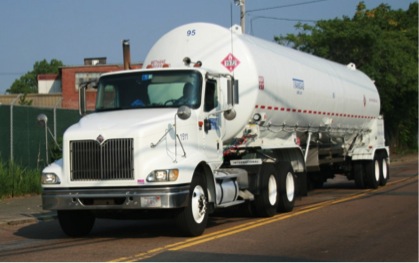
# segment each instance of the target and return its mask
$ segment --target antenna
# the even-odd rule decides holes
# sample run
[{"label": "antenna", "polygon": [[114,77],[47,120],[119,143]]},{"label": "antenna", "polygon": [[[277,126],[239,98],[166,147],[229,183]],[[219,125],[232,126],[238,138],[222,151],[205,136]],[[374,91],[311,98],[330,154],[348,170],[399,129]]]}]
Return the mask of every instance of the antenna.
[{"label": "antenna", "polygon": [[[230,11],[231,23],[229,31],[230,29],[230,40],[231,50],[231,54],[234,54],[233,47],[233,7],[231,2],[230,5]],[[233,78],[234,76],[234,70],[233,72]]]},{"label": "antenna", "polygon": [[233,25],[233,6],[231,2],[230,5],[230,29]]}]

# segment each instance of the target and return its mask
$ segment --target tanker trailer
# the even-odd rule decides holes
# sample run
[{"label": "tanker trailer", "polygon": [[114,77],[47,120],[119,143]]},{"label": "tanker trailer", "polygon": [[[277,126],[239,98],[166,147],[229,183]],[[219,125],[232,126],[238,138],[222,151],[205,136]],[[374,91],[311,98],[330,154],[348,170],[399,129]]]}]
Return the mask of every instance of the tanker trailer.
[{"label": "tanker trailer", "polygon": [[234,26],[229,30],[213,25],[202,23],[181,26],[163,36],[152,48],[145,61],[145,65],[154,65],[160,63],[173,66],[182,66],[182,62],[185,57],[202,62],[202,67],[232,75],[240,84],[239,103],[234,106],[237,113],[236,119],[226,122],[224,132],[220,137],[224,142],[226,158],[237,158],[243,150],[259,148],[264,151],[272,152],[276,159],[291,163],[295,172],[308,173],[309,184],[318,186],[338,173],[344,174],[350,179],[354,179],[358,186],[376,188],[379,184],[384,185],[388,179],[389,148],[385,146],[383,118],[380,114],[380,98],[373,80],[357,69],[354,63],[343,65],[243,34],[239,26]]},{"label": "tanker trailer", "polygon": [[[73,237],[89,234],[96,217],[149,216],[173,216],[183,234],[190,236],[201,235],[205,229],[209,214],[217,209],[248,204],[257,216],[272,216],[278,212],[287,212],[293,209],[296,196],[306,194],[308,185],[319,185],[336,174],[343,174],[354,180],[358,186],[375,188],[386,183],[388,176],[389,148],[385,146],[383,121],[379,114],[380,100],[373,82],[352,64],[345,66],[243,34],[237,25],[229,29],[206,23],[194,23],[178,27],[164,35],[153,45],[145,60],[143,69],[122,71],[103,74],[96,84],[89,85],[97,89],[96,109],[67,130],[64,135],[63,158],[45,168],[42,173],[43,209],[56,210],[62,230]],[[85,92],[88,84],[80,88],[80,105],[84,105]],[[82,107],[80,113],[86,115]]]}]

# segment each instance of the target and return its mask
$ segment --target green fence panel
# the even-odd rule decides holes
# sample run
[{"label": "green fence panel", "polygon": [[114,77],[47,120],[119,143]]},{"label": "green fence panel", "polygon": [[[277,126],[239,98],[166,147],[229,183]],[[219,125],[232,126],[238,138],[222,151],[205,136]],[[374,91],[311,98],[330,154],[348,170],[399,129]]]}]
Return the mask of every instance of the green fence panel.
[{"label": "green fence panel", "polygon": [[6,105],[0,105],[0,160],[9,160],[10,156],[10,106]]},{"label": "green fence panel", "polygon": [[[25,167],[41,169],[53,160],[54,155],[53,150],[57,150],[53,135],[60,142],[64,132],[68,127],[77,122],[80,118],[77,110],[42,108],[37,108],[25,106],[13,106],[13,158],[14,162]],[[11,127],[10,116],[10,106],[0,106],[0,122],[1,120],[0,134],[2,141],[0,145],[0,157],[4,160],[10,160],[10,131]],[[37,116],[44,113],[47,117],[47,129],[38,123]],[[47,148],[48,150],[48,161],[47,158]]]},{"label": "green fence panel", "polygon": [[[37,121],[37,116],[42,113],[46,115],[49,120],[53,120],[52,110],[27,107],[15,107],[14,110],[14,121],[13,119],[14,126],[13,130],[14,162],[24,166],[40,168],[46,165],[47,161],[46,159],[45,134],[45,128],[39,125]],[[52,122],[48,121],[46,125],[51,126]]]},{"label": "green fence panel", "polygon": [[81,117],[79,114],[78,110],[58,109],[57,110],[57,137],[62,137],[66,129],[79,121]]}]

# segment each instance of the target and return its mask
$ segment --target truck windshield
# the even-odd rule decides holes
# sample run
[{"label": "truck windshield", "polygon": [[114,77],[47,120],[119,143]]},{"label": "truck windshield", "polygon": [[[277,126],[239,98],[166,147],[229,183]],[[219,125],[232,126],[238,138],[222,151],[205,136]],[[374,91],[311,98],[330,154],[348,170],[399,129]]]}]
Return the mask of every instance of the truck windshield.
[{"label": "truck windshield", "polygon": [[201,103],[201,94],[202,76],[199,71],[189,70],[180,70],[176,71],[158,71],[136,72],[105,76],[100,78],[96,101],[96,111],[139,108],[160,108],[179,107],[185,105],[195,109],[199,107]]}]

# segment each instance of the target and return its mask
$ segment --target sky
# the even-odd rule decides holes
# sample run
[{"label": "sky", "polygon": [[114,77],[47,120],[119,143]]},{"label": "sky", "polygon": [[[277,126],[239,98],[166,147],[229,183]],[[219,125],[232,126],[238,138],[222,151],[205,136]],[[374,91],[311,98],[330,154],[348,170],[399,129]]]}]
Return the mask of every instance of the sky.
[{"label": "sky", "polygon": [[[233,24],[240,24],[240,8],[234,4],[234,0],[0,0],[0,94],[4,94],[14,81],[33,69],[35,61],[58,59],[68,66],[83,65],[84,58],[99,57],[107,57],[107,64],[123,64],[122,40],[130,39],[131,63],[141,63],[154,43],[165,33],[181,25],[194,22],[209,22],[229,28]],[[298,20],[314,21],[354,16],[357,4],[362,0],[245,0],[246,6],[245,33],[270,41],[276,36],[297,33],[294,27]],[[394,10],[401,9],[406,11],[411,3],[418,0],[364,0],[367,9],[372,9],[383,3],[387,4]]]}]

